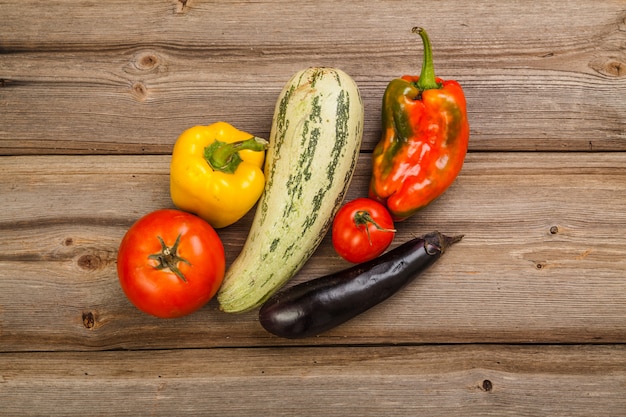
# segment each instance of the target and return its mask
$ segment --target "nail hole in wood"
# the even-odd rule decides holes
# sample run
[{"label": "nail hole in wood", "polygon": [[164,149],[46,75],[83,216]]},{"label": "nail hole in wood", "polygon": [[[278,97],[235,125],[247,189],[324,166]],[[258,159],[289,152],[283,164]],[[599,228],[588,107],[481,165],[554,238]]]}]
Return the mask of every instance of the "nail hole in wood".
[{"label": "nail hole in wood", "polygon": [[492,390],[493,386],[491,381],[487,379],[482,382],[482,386],[483,390],[488,392]]}]

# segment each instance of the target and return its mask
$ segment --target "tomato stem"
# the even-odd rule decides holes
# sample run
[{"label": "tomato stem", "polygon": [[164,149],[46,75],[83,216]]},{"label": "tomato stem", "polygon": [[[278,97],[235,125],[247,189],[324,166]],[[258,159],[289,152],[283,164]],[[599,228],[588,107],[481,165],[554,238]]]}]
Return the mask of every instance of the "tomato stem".
[{"label": "tomato stem", "polygon": [[181,262],[191,265],[189,261],[177,255],[178,246],[180,242],[181,235],[179,233],[173,246],[169,247],[167,245],[164,241],[161,236],[157,236],[158,239],[161,245],[161,252],[149,255],[148,258],[159,262],[159,264],[153,267],[158,270],[168,269],[183,281],[187,282],[185,277],[178,267],[178,263]]},{"label": "tomato stem", "polygon": [[391,232],[395,233],[397,231],[394,229],[383,228],[374,220],[369,212],[365,210],[360,210],[355,213],[353,220],[357,227],[364,227],[371,247],[372,243],[369,228],[369,223],[375,226],[377,230],[385,232]]}]

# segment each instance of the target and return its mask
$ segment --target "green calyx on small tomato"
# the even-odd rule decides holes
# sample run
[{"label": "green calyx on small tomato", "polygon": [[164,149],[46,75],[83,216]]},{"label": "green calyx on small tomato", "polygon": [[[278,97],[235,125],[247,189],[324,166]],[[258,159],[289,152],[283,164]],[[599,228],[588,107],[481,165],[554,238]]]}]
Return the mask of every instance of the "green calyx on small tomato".
[{"label": "green calyx on small tomato", "polygon": [[334,219],[332,229],[332,242],[336,252],[347,261],[354,263],[361,263],[375,258],[381,254],[389,247],[395,235],[393,219],[387,209],[380,202],[367,198],[358,198],[347,203],[339,209]]},{"label": "green calyx on small tomato", "polygon": [[373,246],[372,240],[371,238],[369,224],[373,225],[378,231],[390,232],[395,233],[396,230],[382,227],[373,219],[370,213],[366,210],[358,210],[354,215],[354,222],[356,226],[360,228],[366,232],[368,238],[368,242]]},{"label": "green calyx on small tomato", "polygon": [[120,285],[128,298],[139,310],[160,318],[171,318],[185,316],[197,310],[207,303],[217,292],[222,282],[225,271],[225,254],[223,245],[216,231],[207,222],[192,214],[178,210],[165,209],[152,212],[142,217],[129,228],[122,240],[118,251],[117,268]]}]

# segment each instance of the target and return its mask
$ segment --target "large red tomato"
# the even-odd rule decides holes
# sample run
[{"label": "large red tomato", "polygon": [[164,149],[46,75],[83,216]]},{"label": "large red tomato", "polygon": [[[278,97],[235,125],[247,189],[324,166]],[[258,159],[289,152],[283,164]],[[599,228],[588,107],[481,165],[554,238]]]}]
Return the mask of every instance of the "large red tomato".
[{"label": "large red tomato", "polygon": [[127,297],[138,309],[152,315],[163,318],[179,317],[192,313],[207,303],[215,294],[221,285],[225,271],[225,255],[223,245],[217,233],[208,223],[196,216],[179,210],[163,209],[147,214],[130,227],[120,244],[117,260],[117,268],[120,284]]},{"label": "large red tomato", "polygon": [[384,252],[389,247],[395,235],[394,223],[389,212],[380,202],[367,198],[358,198],[349,202],[340,208],[334,219],[332,229],[332,243],[337,253],[346,260],[353,263],[361,263],[375,258]]}]

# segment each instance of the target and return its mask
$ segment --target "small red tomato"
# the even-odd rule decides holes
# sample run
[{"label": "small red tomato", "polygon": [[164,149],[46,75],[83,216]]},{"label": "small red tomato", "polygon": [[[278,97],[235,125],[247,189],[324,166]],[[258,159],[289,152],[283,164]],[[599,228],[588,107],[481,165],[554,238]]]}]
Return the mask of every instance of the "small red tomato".
[{"label": "small red tomato", "polygon": [[358,198],[349,202],[340,208],[334,219],[332,229],[332,242],[337,253],[346,260],[353,263],[361,263],[375,258],[384,252],[392,242],[395,235],[394,223],[389,212],[380,202],[367,198]]},{"label": "small red tomato", "polygon": [[121,287],[130,301],[141,311],[162,318],[172,318],[187,315],[197,310],[208,302],[215,294],[221,285],[225,271],[225,255],[223,245],[217,233],[208,223],[196,216],[179,210],[163,209],[147,214],[130,227],[120,244],[117,260],[117,270]]}]

